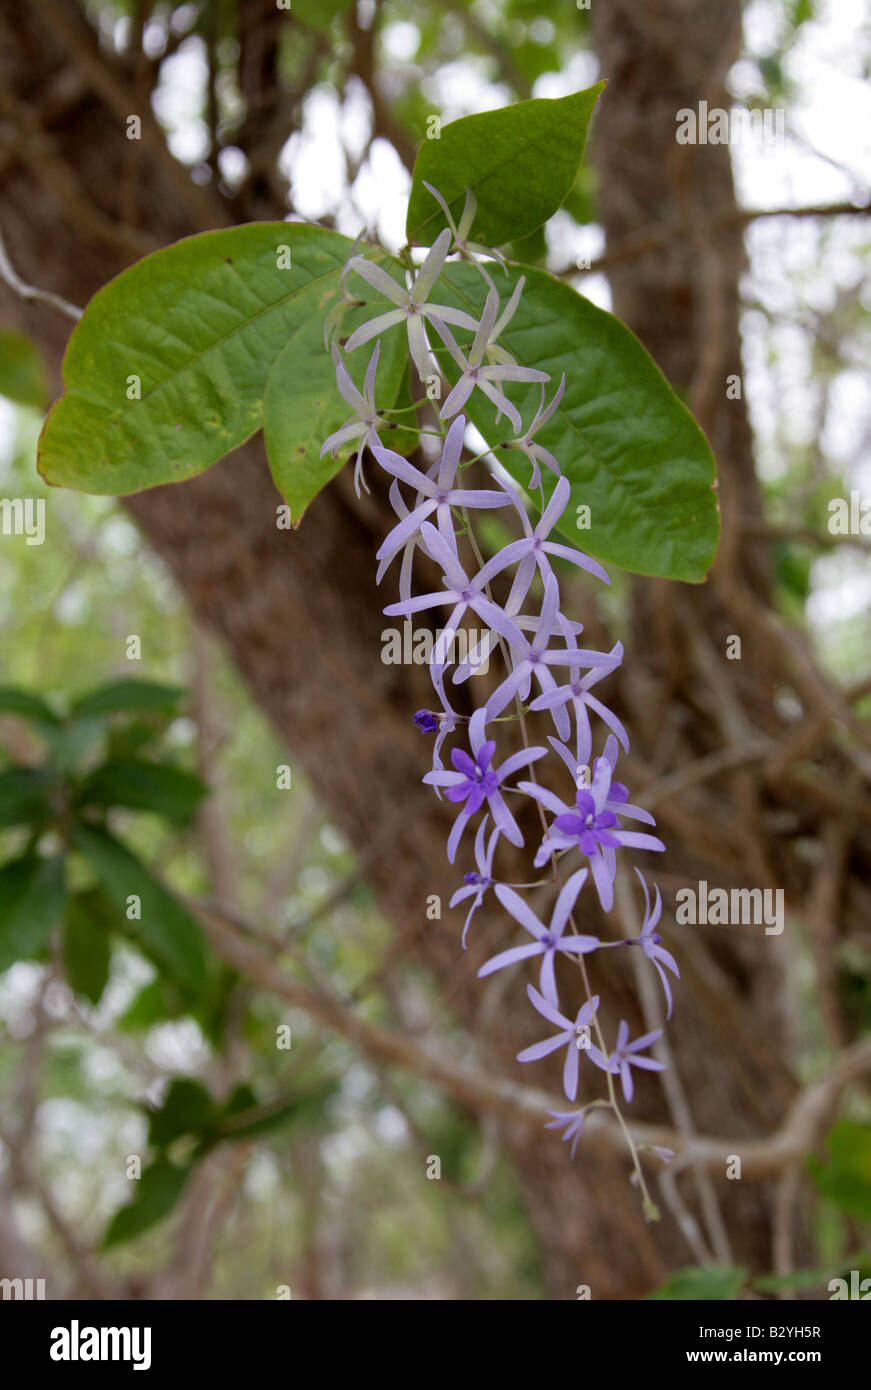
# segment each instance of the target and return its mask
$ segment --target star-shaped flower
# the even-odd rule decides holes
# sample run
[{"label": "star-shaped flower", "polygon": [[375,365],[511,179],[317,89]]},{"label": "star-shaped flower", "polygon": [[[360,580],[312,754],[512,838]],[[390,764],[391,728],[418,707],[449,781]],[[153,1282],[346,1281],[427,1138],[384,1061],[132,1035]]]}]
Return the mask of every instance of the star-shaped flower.
[{"label": "star-shaped flower", "polygon": [[[556,817],[543,838],[535,859],[535,867],[542,867],[554,852],[577,847],[588,857],[593,878],[603,909],[610,912],[613,903],[613,883],[616,870],[615,850],[621,847],[664,851],[665,845],[653,835],[622,829],[617,812],[655,824],[649,813],[628,803],[628,789],[612,779],[617,759],[617,740],[611,735],[607,740],[603,756],[595,760],[591,788],[577,788],[574,804],[569,806],[548,789],[533,782],[521,782],[518,787],[535,798]],[[570,752],[554,740],[553,744],[571,771],[573,762]]]},{"label": "star-shaped flower", "polygon": [[561,1137],[563,1142],[573,1141],[569,1158],[574,1159],[585,1121],[587,1112],[585,1108],[574,1112],[547,1111],[553,1118],[544,1125],[545,1129],[561,1129],[565,1130]]},{"label": "star-shaped flower", "polygon": [[452,895],[448,906],[452,908],[472,896],[473,900],[468,911],[462,935],[462,946],[466,949],[466,939],[472,916],[482,903],[486,892],[494,883],[492,876],[492,868],[495,850],[501,832],[499,827],[495,826],[485,844],[486,829],[489,821],[489,815],[485,815],[477,830],[475,844],[475,858],[478,872],[467,872],[464,876],[464,885]]},{"label": "star-shaped flower", "polygon": [[469,187],[465,188],[465,203],[457,225],[447,203],[436,187],[424,180],[424,186],[438,203],[452,232],[453,238],[451,250],[478,268],[489,287],[493,288],[493,282],[487,271],[479,262],[478,257],[490,257],[499,262],[503,269],[507,269],[505,260],[500,252],[468,240],[477,210],[477,200]]},{"label": "star-shaped flower", "polygon": [[548,1021],[560,1030],[557,1034],[523,1050],[517,1056],[518,1062],[529,1062],[541,1059],[562,1047],[567,1047],[563,1078],[565,1094],[572,1101],[576,1100],[580,1054],[583,1050],[601,1069],[607,1069],[608,1063],[600,1050],[588,1041],[590,1027],[599,1003],[598,995],[587,1001],[578,1012],[574,1022],[567,1018],[532,986],[527,985],[527,994],[534,1007]]},{"label": "star-shaped flower", "polygon": [[587,935],[562,935],[581,889],[588,875],[586,869],[581,869],[570,877],[560,891],[548,925],[543,924],[523,899],[508,885],[500,884],[495,887],[496,896],[506,909],[533,938],[531,943],[506,950],[489,959],[478,971],[479,977],[483,978],[505,967],[538,955],[543,956],[540,983],[542,995],[555,1007],[558,1002],[555,974],[555,958],[558,951],[573,955],[585,955],[599,948],[599,938]]},{"label": "star-shaped flower", "polygon": [[499,447],[505,449],[517,449],[523,452],[532,464],[532,472],[529,484],[530,488],[541,486],[540,464],[544,463],[546,467],[560,477],[561,472],[558,462],[554,455],[542,445],[536,442],[534,437],[539,430],[548,423],[558,408],[565,389],[565,373],[561,377],[560,384],[550,402],[545,406],[545,386],[541,386],[541,403],[530,425],[523,435],[509,441],[504,441]]},{"label": "star-shaped flower", "polygon": [[[609,654],[611,665],[592,668],[582,675],[580,664],[570,670],[568,683],[541,694],[532,701],[530,708],[536,711],[555,708],[561,705],[570,705],[575,715],[576,727],[576,748],[575,767],[589,764],[592,747],[592,730],[588,710],[593,710],[618,738],[625,751],[629,751],[628,733],[619,718],[596,697],[590,693],[591,687],[619,666],[623,656],[622,643],[617,642]],[[576,647],[574,635],[563,630],[567,647]],[[510,604],[505,609],[510,612]]]},{"label": "star-shaped flower", "polygon": [[645,899],[645,913],[640,935],[626,944],[640,944],[647,958],[652,962],[662,983],[667,1003],[667,1018],[670,1018],[673,1010],[673,998],[670,983],[663,967],[667,968],[679,979],[680,973],[677,964],[670,952],[660,945],[661,935],[656,929],[660,919],[662,908],[661,894],[658,885],[654,885],[655,899],[652,906],[647,883],[641,871],[636,867],[636,872],[641,882]]},{"label": "star-shaped flower", "polygon": [[452,424],[447,433],[435,478],[421,471],[398,454],[378,445],[373,448],[376,459],[385,470],[415,489],[422,500],[398,522],[377,551],[376,558],[380,561],[397,553],[420,528],[422,522],[435,511],[439,530],[449,545],[454,544],[454,531],[451,507],[492,508],[508,505],[512,500],[505,490],[473,490],[454,487],[455,480],[461,454],[466,420],[461,415]]},{"label": "star-shaped flower", "polygon": [[332,355],[335,366],[338,389],[355,414],[324,441],[320,451],[322,457],[327,451],[335,455],[341,446],[359,439],[354,475],[355,490],[359,498],[361,485],[369,492],[362,470],[362,459],[364,448],[368,444],[370,448],[381,443],[376,429],[383,424],[374,401],[375,380],[380,350],[380,343],[376,343],[365,374],[363,394],[359,392],[348,372],[336,344],[332,345]]},{"label": "star-shaped flower", "polygon": [[[631,1071],[632,1066],[651,1071],[665,1071],[665,1064],[655,1059],[639,1056],[640,1052],[658,1040],[662,1035],[661,1029],[650,1032],[638,1038],[633,1042],[629,1043],[629,1025],[625,1020],[621,1020],[618,1030],[617,1044],[613,1053],[609,1056],[603,1069],[620,1076],[623,1093],[627,1103],[631,1103],[634,1093],[634,1081]],[[598,1066],[602,1066],[601,1053],[598,1057],[592,1057]]]},{"label": "star-shaped flower", "polygon": [[[558,620],[559,602],[559,587],[552,573],[546,580],[544,597],[536,630],[530,641],[520,632],[519,639],[511,641],[513,669],[491,696],[486,706],[488,722],[499,715],[517,692],[524,701],[528,696],[533,675],[543,691],[554,690],[556,683],[549,666],[572,663],[581,660],[591,666],[611,664],[608,654],[592,651],[550,649],[548,643]],[[553,711],[558,730],[564,737],[568,735],[569,725],[564,709],[558,706]],[[455,681],[461,675],[457,671]]]},{"label": "star-shaped flower", "polygon": [[442,324],[450,323],[474,332],[479,328],[476,320],[466,312],[444,305],[429,303],[429,297],[442,270],[451,245],[452,233],[447,227],[440,233],[418,271],[405,289],[381,268],[362,256],[351,257],[347,264],[347,269],[353,269],[374,288],[378,290],[396,307],[371,319],[353,332],[346,343],[346,350],[352,351],[396,324],[406,322],[410,352],[420,378],[425,381],[431,370],[425,323],[437,317]]},{"label": "star-shaped flower", "polygon": [[442,568],[445,586],[443,590],[413,597],[388,606],[383,610],[386,616],[409,616],[413,613],[441,605],[453,606],[448,622],[434,646],[430,671],[443,667],[451,650],[459,626],[467,610],[471,609],[488,625],[509,641],[523,642],[523,636],[519,628],[485,592],[488,579],[485,566],[473,579],[468,576],[462,566],[455,551],[428,521],[424,521],[420,528],[421,539],[428,553]]},{"label": "star-shaped flower", "polygon": [[521,419],[518,411],[496,384],[502,381],[539,382],[548,380],[548,374],[536,369],[518,366],[512,362],[498,361],[485,364],[485,355],[493,340],[504,325],[505,314],[498,322],[499,298],[492,289],[488,294],[480,322],[476,327],[475,336],[467,356],[459,347],[452,333],[437,315],[433,315],[433,324],[461,372],[459,379],[442,404],[440,413],[443,418],[450,418],[459,411],[477,386],[497,408],[497,422],[503,412],[518,432],[521,427]]},{"label": "star-shaped flower", "polygon": [[527,748],[509,757],[497,767],[491,766],[496,747],[495,741],[484,739],[485,725],[484,711],[480,708],[472,715],[469,725],[469,741],[473,757],[463,749],[453,748],[451,755],[454,772],[433,771],[425,775],[424,782],[445,789],[445,796],[452,801],[465,803],[453,826],[448,840],[447,851],[449,861],[453,864],[461,836],[470,818],[487,802],[494,824],[509,841],[517,846],[523,846],[523,836],[502,795],[501,784],[519,769],[546,755],[547,750],[542,747]]}]

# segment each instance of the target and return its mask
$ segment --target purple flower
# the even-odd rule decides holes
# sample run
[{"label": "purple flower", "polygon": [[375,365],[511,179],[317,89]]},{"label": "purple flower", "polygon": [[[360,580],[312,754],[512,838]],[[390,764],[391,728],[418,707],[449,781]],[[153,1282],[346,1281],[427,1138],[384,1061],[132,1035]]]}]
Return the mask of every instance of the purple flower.
[{"label": "purple flower", "polygon": [[455,551],[429,522],[424,521],[421,526],[421,538],[428,553],[442,568],[445,585],[444,590],[403,600],[384,609],[386,616],[404,616],[440,605],[453,605],[447,624],[435,645],[430,669],[442,668],[464,614],[470,608],[488,625],[510,641],[523,642],[522,634],[514,622],[487,596],[485,589],[488,579],[486,566],[472,580],[465,572]]},{"label": "purple flower", "polygon": [[347,339],[346,350],[351,351],[399,323],[406,322],[411,357],[422,380],[430,374],[429,348],[424,321],[435,316],[443,323],[447,322],[475,332],[478,327],[476,320],[466,312],[441,305],[430,304],[428,300],[443,267],[451,245],[451,232],[446,228],[437,238],[409,287],[404,289],[386,272],[362,256],[352,256],[347,264],[397,307],[377,316],[361,326]]},{"label": "purple flower", "polygon": [[599,1049],[587,1041],[589,1028],[599,1004],[599,995],[595,996],[581,1007],[574,1022],[567,1018],[532,986],[527,985],[527,994],[537,1011],[546,1019],[560,1030],[557,1034],[525,1049],[517,1055],[518,1062],[529,1062],[541,1059],[562,1047],[567,1047],[567,1054],[564,1066],[563,1081],[565,1093],[571,1101],[576,1100],[580,1052],[584,1051],[601,1069],[607,1069],[608,1063]]},{"label": "purple flower", "polygon": [[456,891],[450,899],[449,906],[454,907],[471,896],[473,899],[466,918],[462,936],[462,946],[466,949],[466,939],[472,916],[481,905],[487,889],[493,886],[492,867],[496,845],[501,832],[498,826],[494,827],[485,845],[485,834],[489,818],[486,814],[477,829],[475,844],[475,856],[478,872],[467,872],[464,876],[464,886]]},{"label": "purple flower", "polygon": [[[662,851],[666,848],[659,839],[646,833],[624,830],[618,820],[617,811],[655,824],[649,813],[628,803],[628,790],[624,785],[611,780],[617,757],[617,741],[611,734],[606,743],[604,756],[595,760],[592,787],[577,789],[574,805],[568,805],[547,789],[534,782],[521,782],[518,788],[534,797],[554,815],[555,819],[542,841],[534,862],[540,868],[555,851],[577,847],[589,858],[591,871],[603,909],[610,912],[613,903],[613,882],[616,870],[615,849],[625,847]],[[571,771],[572,755],[554,740],[554,745]]]},{"label": "purple flower", "polygon": [[[537,711],[570,704],[575,714],[576,728],[576,766],[589,764],[592,747],[592,732],[588,710],[593,710],[607,725],[618,738],[625,751],[629,751],[628,733],[618,717],[590,692],[591,687],[619,666],[623,656],[623,643],[617,642],[609,654],[612,664],[608,667],[595,667],[580,676],[581,664],[570,670],[570,683],[544,692],[531,702],[530,709]],[[567,647],[576,648],[574,636],[563,629]]]},{"label": "purple flower", "polygon": [[573,1141],[569,1158],[574,1159],[578,1144],[586,1117],[586,1110],[582,1109],[575,1112],[567,1112],[547,1111],[552,1116],[552,1120],[544,1125],[545,1130],[565,1128],[561,1137],[563,1142]]},{"label": "purple flower", "polygon": [[[509,640],[516,653],[513,669],[491,696],[487,704],[488,721],[499,715],[516,693],[525,701],[529,693],[531,678],[533,674],[544,692],[554,690],[556,683],[549,668],[551,664],[563,664],[581,659],[592,666],[610,663],[607,654],[591,651],[548,649],[548,643],[557,621],[559,602],[559,589],[554,575],[547,578],[539,620],[532,641],[527,640],[515,625],[518,636]],[[558,731],[566,736],[569,728],[568,717],[559,705],[553,712]]]},{"label": "purple flower", "polygon": [[438,731],[439,725],[439,719],[428,710],[422,709],[416,712],[414,716],[414,723],[421,733],[434,733]]},{"label": "purple flower", "polygon": [[654,885],[655,899],[652,907],[647,883],[641,871],[636,867],[636,872],[641,882],[645,899],[645,913],[639,937],[626,944],[639,944],[647,957],[654,965],[663,986],[668,1007],[666,1016],[670,1019],[673,1009],[673,998],[670,983],[663,967],[672,971],[676,977],[680,978],[679,968],[672,955],[660,945],[661,935],[655,929],[659,922],[662,908],[661,894],[658,885]]},{"label": "purple flower", "polygon": [[483,978],[507,966],[538,955],[543,957],[540,982],[542,994],[555,1007],[558,1002],[555,975],[555,958],[557,950],[579,956],[598,949],[599,939],[593,936],[579,935],[564,937],[563,932],[587,875],[587,869],[581,869],[570,877],[560,891],[548,927],[538,919],[523,899],[508,885],[500,884],[495,887],[496,896],[505,908],[534,939],[530,944],[509,949],[489,959],[478,971],[479,978]]},{"label": "purple flower", "polygon": [[545,407],[545,387],[541,386],[541,403],[529,427],[521,437],[503,443],[500,447],[522,450],[534,467],[530,478],[529,487],[541,486],[541,476],[539,464],[543,463],[558,476],[562,476],[559,465],[553,454],[541,445],[534,442],[534,436],[552,417],[559,405],[565,389],[565,374],[563,373],[558,387],[550,403]]},{"label": "purple flower", "polygon": [[428,784],[446,788],[445,794],[448,800],[465,803],[451,830],[447,846],[448,860],[453,863],[461,836],[468,821],[487,801],[495,825],[514,845],[523,846],[523,836],[501,793],[501,782],[519,769],[546,755],[547,750],[541,746],[525,749],[511,756],[497,767],[491,766],[496,742],[484,739],[485,712],[481,708],[472,715],[469,726],[469,740],[474,758],[461,748],[452,750],[451,758],[455,772],[432,771],[422,779]]},{"label": "purple flower", "polygon": [[453,235],[451,251],[455,252],[478,268],[491,289],[494,283],[488,273],[478,261],[477,256],[492,257],[500,263],[503,269],[507,269],[505,260],[501,253],[474,242],[468,241],[468,235],[471,230],[477,210],[477,200],[468,186],[465,190],[466,196],[463,211],[460,217],[459,224],[455,224],[450,208],[436,188],[424,180],[424,186],[439,204]]},{"label": "purple flower", "polygon": [[355,490],[359,498],[361,485],[369,492],[362,471],[362,455],[367,442],[370,447],[381,443],[375,428],[382,422],[374,402],[375,379],[381,343],[376,343],[365,374],[363,394],[358,391],[343,362],[339,351],[335,344],[331,348],[336,371],[337,385],[342,396],[354,411],[354,415],[324,441],[320,451],[321,457],[328,451],[335,455],[340,447],[354,440],[359,439],[354,475]]},{"label": "purple flower", "polygon": [[[651,1071],[665,1071],[665,1064],[652,1058],[643,1057],[636,1055],[658,1040],[662,1035],[661,1029],[650,1032],[638,1038],[633,1042],[629,1043],[629,1025],[624,1019],[620,1021],[616,1046],[603,1068],[612,1074],[619,1075],[626,1103],[631,1103],[634,1093],[634,1082],[631,1071],[632,1066]],[[593,1057],[596,1064],[602,1066],[602,1062]]]},{"label": "purple flower", "polygon": [[499,304],[498,295],[492,289],[488,294],[482,316],[467,356],[463,353],[449,329],[434,315],[433,324],[462,373],[443,403],[440,412],[442,418],[449,418],[462,408],[477,386],[497,408],[497,422],[503,412],[509,418],[516,432],[520,430],[522,424],[520,414],[496,383],[503,381],[542,382],[548,380],[548,374],[539,370],[518,366],[512,362],[498,361],[485,364],[484,359],[491,342],[505,326],[506,315],[497,323]]},{"label": "purple flower", "polygon": [[453,486],[462,448],[466,419],[461,416],[451,425],[446,438],[435,478],[419,470],[399,455],[379,445],[373,447],[373,453],[385,470],[414,488],[423,500],[402,518],[385,539],[375,555],[379,561],[398,552],[420,528],[423,521],[435,511],[440,532],[450,545],[454,535],[451,507],[489,508],[505,506],[512,500],[506,491],[457,489]]},{"label": "purple flower", "polygon": [[[416,549],[423,546],[419,533],[415,532],[405,544],[388,554],[379,562],[376,574],[376,585],[380,583],[401,548],[402,554],[398,590],[400,598],[406,600],[411,597],[411,586],[414,554]],[[389,500],[395,514],[401,519],[407,517],[411,510],[406,503],[398,480],[394,477],[389,490]],[[418,493],[415,500],[415,507],[422,501],[422,495]],[[438,459],[428,474],[433,473],[438,465]]]},{"label": "purple flower", "polygon": [[496,573],[510,565],[519,562],[509,601],[506,607],[509,612],[518,611],[528,592],[538,567],[545,582],[553,574],[547,555],[555,555],[591,572],[606,583],[610,583],[610,578],[601,566],[578,549],[550,541],[546,539],[565,511],[571,491],[568,479],[560,478],[548,503],[535,527],[531,526],[525,507],[514,489],[505,485],[512,496],[525,532],[524,537],[503,547],[494,559],[499,564],[492,572]]}]

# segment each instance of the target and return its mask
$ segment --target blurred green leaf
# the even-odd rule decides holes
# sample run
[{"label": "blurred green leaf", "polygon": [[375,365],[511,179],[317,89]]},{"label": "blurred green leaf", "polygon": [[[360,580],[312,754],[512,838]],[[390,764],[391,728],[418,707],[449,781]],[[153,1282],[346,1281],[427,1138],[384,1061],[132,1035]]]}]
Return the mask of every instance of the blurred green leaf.
[{"label": "blurred green leaf", "polygon": [[44,363],[38,350],[28,338],[16,331],[0,330],[0,394],[17,404],[44,410],[47,403],[47,387]]},{"label": "blurred green leaf", "polygon": [[157,1148],[166,1148],[182,1135],[202,1135],[216,1126],[218,1115],[217,1108],[209,1092],[198,1082],[189,1078],[175,1078],[171,1083],[160,1110],[150,1113],[149,1130],[149,1142]]},{"label": "blurred green leaf", "polygon": [[55,809],[53,799],[60,786],[60,779],[54,770],[47,768],[19,767],[0,773],[0,826],[9,826],[32,823],[39,824],[53,814]]},{"label": "blurred green leaf", "polygon": [[45,700],[27,691],[12,687],[2,687],[0,691],[0,712],[19,715],[38,725],[54,726],[58,724],[58,717]]},{"label": "blurred green leaf", "polygon": [[29,853],[0,868],[0,972],[19,960],[38,958],[53,928],[60,918],[65,895],[64,874],[64,860],[62,856],[42,857],[34,853]]},{"label": "blurred green leaf", "polygon": [[183,826],[191,820],[208,789],[199,777],[170,765],[131,758],[118,757],[108,760],[91,773],[81,787],[77,798],[80,805],[94,805],[104,807],[118,806],[155,813]]},{"label": "blurred green leaf", "polygon": [[[134,854],[106,831],[78,823],[73,830],[73,844],[84,856],[96,874],[106,894],[119,913],[118,927],[127,929],[138,938],[145,950],[161,968],[166,969],[182,986],[196,991],[201,987],[205,973],[205,955],[202,936],[198,924],[182,903],[157,881]],[[128,900],[132,895],[141,901],[141,918],[127,919]]]},{"label": "blurred green leaf", "polygon": [[191,1171],[189,1166],[179,1167],[162,1158],[144,1170],[140,1179],[135,1180],[135,1192],[132,1202],[117,1212],[110,1223],[101,1245],[106,1249],[139,1236],[155,1225],[170,1213],[181,1195]]},{"label": "blurred green leaf", "polygon": [[584,149],[588,124],[604,82],[590,88],[559,99],[532,99],[496,110],[464,117],[441,128],[440,137],[423,141],[415,162],[405,230],[409,240],[429,245],[447,224],[443,212],[424,185],[426,181],[439,191],[458,224],[469,187],[478,203],[471,238],[494,248],[529,234],[555,212],[573,187]]},{"label": "blurred green leaf", "polygon": [[72,989],[96,1005],[99,1001],[108,980],[111,955],[109,935],[110,920],[108,905],[99,893],[89,892],[70,897],[66,905],[63,932],[63,954],[66,977]]},{"label": "blurred green leaf", "polygon": [[137,678],[123,678],[100,686],[80,697],[71,707],[71,716],[77,719],[98,715],[110,715],[118,713],[173,713],[177,711],[184,693],[181,689]]},{"label": "blurred green leaf", "polygon": [[645,1297],[652,1300],[685,1301],[730,1301],[737,1297],[747,1278],[747,1271],[744,1267],[728,1266],[711,1266],[707,1267],[687,1267],[676,1271],[661,1285]]},{"label": "blurred green leaf", "polygon": [[808,1157],[808,1167],[818,1191],[833,1202],[841,1209],[858,1220],[871,1221],[871,1126],[860,1124],[848,1119],[841,1119],[829,1132],[825,1145],[829,1159],[824,1163],[814,1155]]},{"label": "blurred green leaf", "polygon": [[260,1104],[253,1100],[250,1108],[239,1108],[240,1096],[236,1097],[233,1106],[228,1106],[220,1126],[220,1138],[250,1139],[272,1131],[291,1121],[310,1127],[322,1119],[327,1105],[338,1089],[338,1082],[331,1080],[305,1092],[269,1103]]}]

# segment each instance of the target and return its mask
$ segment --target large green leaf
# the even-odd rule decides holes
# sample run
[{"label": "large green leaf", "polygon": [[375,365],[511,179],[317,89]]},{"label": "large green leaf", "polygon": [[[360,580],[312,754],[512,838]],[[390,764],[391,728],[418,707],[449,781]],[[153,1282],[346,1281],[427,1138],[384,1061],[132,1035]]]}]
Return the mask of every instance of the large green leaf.
[{"label": "large green leaf", "polygon": [[32,852],[0,868],[0,972],[19,960],[37,958],[61,914],[64,898],[63,857],[43,858]]},{"label": "large green leaf", "polygon": [[[93,493],[125,494],[196,475],[245,441],[261,425],[263,397],[268,373],[299,313],[298,302],[303,295],[312,314],[337,278],[351,243],[338,233],[303,224],[278,222],[253,224],[196,235],[145,257],[102,288],[90,302],[70,341],[64,361],[65,394],[49,414],[40,440],[39,468],[49,482]],[[140,400],[127,397],[136,387],[133,376],[139,379]],[[290,268],[281,268],[287,258],[281,247],[290,247]]]},{"label": "large green leaf", "polygon": [[[521,273],[527,277],[520,304],[501,340],[520,364],[549,371],[548,400],[565,372],[566,390],[556,414],[534,438],[553,453],[572,485],[571,500],[559,528],[579,548],[633,572],[690,581],[702,581],[716,553],[719,531],[713,455],[703,433],[638,340],[625,325],[544,271],[512,267],[506,276],[499,272],[496,286],[507,298]],[[446,268],[438,289],[439,297],[479,315],[487,291],[481,276],[471,265],[453,264]],[[495,408],[477,389],[468,402],[467,413],[492,446],[512,437],[509,423],[494,424]],[[513,384],[506,388],[528,427],[540,402],[540,387]],[[499,459],[523,485],[530,479],[530,464],[517,450],[499,449]],[[582,503],[590,507],[590,529],[576,529]],[[450,379],[456,380],[457,369],[444,351],[438,354]],[[552,490],[553,475],[543,468],[547,490]]]},{"label": "large green leaf", "polygon": [[27,691],[14,687],[2,687],[0,691],[0,713],[18,714],[39,726],[55,726],[58,722],[58,717],[45,700]]},{"label": "large green leaf", "polygon": [[861,1124],[846,1118],[837,1122],[826,1137],[827,1161],[822,1163],[814,1154],[809,1156],[807,1162],[813,1180],[820,1193],[831,1200],[841,1209],[860,1221],[871,1221],[871,1125]]},{"label": "large green leaf", "polygon": [[190,1167],[177,1166],[162,1158],[147,1168],[135,1183],[133,1200],[117,1212],[110,1223],[102,1243],[104,1249],[137,1237],[166,1217],[175,1205],[183,1190],[190,1173]]},{"label": "large green leaf", "polygon": [[[339,287],[337,283],[315,303],[310,297],[300,299],[294,308],[286,344],[276,360],[267,383],[264,405],[264,438],[271,470],[277,487],[289,505],[294,526],[298,525],[305,509],[320,490],[344,465],[351,451],[356,452],[356,442],[339,450],[335,458],[328,454],[320,456],[323,441],[354,414],[351,407],[338,392],[333,358],[324,345],[324,322]],[[376,380],[376,400],[381,409],[394,406],[408,359],[407,335],[401,325],[382,335]],[[348,311],[342,322],[342,337],[349,335],[361,320],[394,307],[355,277],[354,292],[371,293],[365,308]],[[347,357],[345,365],[360,390],[374,344],[365,345]]]},{"label": "large green leaf", "polygon": [[[202,983],[205,972],[205,957],[202,936],[198,925],[186,908],[160,883],[155,879],[137,857],[106,831],[80,824],[73,830],[73,844],[89,862],[105,893],[119,913],[118,928],[126,926],[137,937],[148,954],[183,986],[197,989]],[[141,918],[126,918],[128,899],[132,896],[139,897],[141,906]]]},{"label": "large green leaf", "polygon": [[408,240],[430,244],[446,224],[442,211],[424,185],[426,181],[441,193],[457,222],[463,210],[467,186],[479,203],[472,231],[474,239],[494,248],[531,232],[555,213],[572,188],[583,153],[589,121],[604,82],[560,99],[532,99],[489,112],[464,117],[445,126],[438,137],[424,141],[415,161],[406,225]]},{"label": "large green leaf", "polygon": [[79,793],[79,803],[104,807],[121,806],[135,810],[153,812],[181,825],[189,822],[208,789],[199,777],[173,766],[134,758],[114,757],[100,765],[88,776]]}]

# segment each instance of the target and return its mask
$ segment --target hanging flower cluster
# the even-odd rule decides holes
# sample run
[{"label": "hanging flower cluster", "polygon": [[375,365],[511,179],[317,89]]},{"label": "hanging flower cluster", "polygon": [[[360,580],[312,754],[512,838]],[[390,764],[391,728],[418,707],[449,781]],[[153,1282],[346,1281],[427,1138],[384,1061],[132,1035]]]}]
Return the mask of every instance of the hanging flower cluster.
[{"label": "hanging flower cluster", "polygon": [[[679,971],[655,929],[662,909],[658,887],[653,902],[640,871],[646,909],[640,937],[609,943],[577,929],[581,892],[595,892],[605,913],[612,910],[618,854],[624,850],[664,850],[655,834],[623,825],[627,821],[653,827],[653,817],[629,801],[629,791],[616,777],[619,750],[630,748],[626,729],[592,690],[621,663],[622,645],[602,653],[577,644],[582,628],[562,611],[559,582],[551,559],[565,560],[607,584],[608,576],[596,560],[550,537],[569,504],[570,486],[555,457],[534,438],[557,410],[565,389],[564,376],[547,401],[548,373],[518,364],[500,341],[521,300],[522,278],[503,307],[490,267],[504,264],[496,253],[466,240],[476,212],[472,193],[456,226],[440,193],[430,189],[449,221],[417,269],[408,256],[405,286],[360,254],[351,253],[343,274],[343,305],[354,304],[349,277],[360,276],[392,306],[356,328],[344,345],[346,355],[404,323],[412,362],[422,382],[443,382],[432,345],[445,349],[458,378],[437,392],[439,429],[421,430],[422,444],[437,442],[438,454],[419,468],[385,446],[382,438],[393,412],[378,410],[375,386],[380,344],[376,342],[359,392],[335,340],[332,347],[339,387],[354,415],[323,444],[322,453],[358,443],[355,484],[365,487],[361,463],[366,446],[391,479],[389,497],[397,520],[377,552],[379,582],[399,559],[399,601],[386,606],[384,614],[404,617],[439,608],[448,614],[429,663],[437,707],[415,713],[416,727],[435,738],[432,770],[423,779],[458,809],[447,843],[447,858],[454,864],[468,825],[475,825],[474,868],[451,899],[451,907],[466,904],[463,946],[474,916],[491,890],[522,937],[481,966],[482,977],[526,961],[540,961],[539,987],[527,986],[531,1005],[554,1032],[518,1055],[526,1063],[565,1048],[564,1089],[569,1102],[576,1102],[581,1059],[604,1072],[610,1097],[574,1111],[554,1112],[551,1124],[575,1150],[590,1105],[619,1107],[614,1078],[619,1080],[626,1103],[633,1099],[633,1068],[660,1070],[664,1063],[645,1055],[661,1031],[630,1040],[628,1024],[621,1020],[613,1046],[607,1047],[598,1018],[599,996],[591,993],[585,963],[603,948],[640,945],[660,976],[671,1016],[672,996],[667,973]],[[462,411],[475,391],[483,394],[514,431],[500,446],[523,453],[532,467],[528,490],[540,490],[541,517],[533,526],[526,501],[490,451],[462,461],[468,422]],[[521,848],[525,841],[516,814],[526,802],[534,804],[543,830],[532,861],[536,870],[548,869],[557,894],[549,919],[538,917],[518,890],[540,885],[501,882],[495,869],[501,839]],[[438,301],[439,282],[449,255],[476,265],[487,287],[481,319]],[[468,680],[496,649],[504,660],[505,676],[470,718],[455,713],[447,690]],[[484,562],[471,519],[496,509],[517,519],[522,534]],[[559,998],[555,968],[558,954],[578,963],[584,998],[566,1014]],[[505,382],[540,384],[542,402],[527,427],[503,388]],[[442,586],[423,595],[411,592],[415,553],[420,551],[441,570]],[[454,660],[455,639],[468,612],[484,625],[485,637],[461,660]],[[467,487],[462,474],[481,457],[490,465],[490,487]],[[554,727],[546,743],[531,743],[527,724],[545,720]],[[503,735],[519,728],[523,749],[499,751]],[[594,758],[595,720],[607,731],[602,751]],[[635,1177],[648,1199],[637,1154],[624,1124],[635,1164]],[[509,593],[502,604],[493,598],[493,580],[507,574],[500,584]],[[545,496],[542,468],[557,477],[549,501]],[[448,769],[441,758],[448,739],[453,739]],[[472,335],[462,347],[451,329]],[[329,324],[334,333],[341,327],[340,312]]]}]

